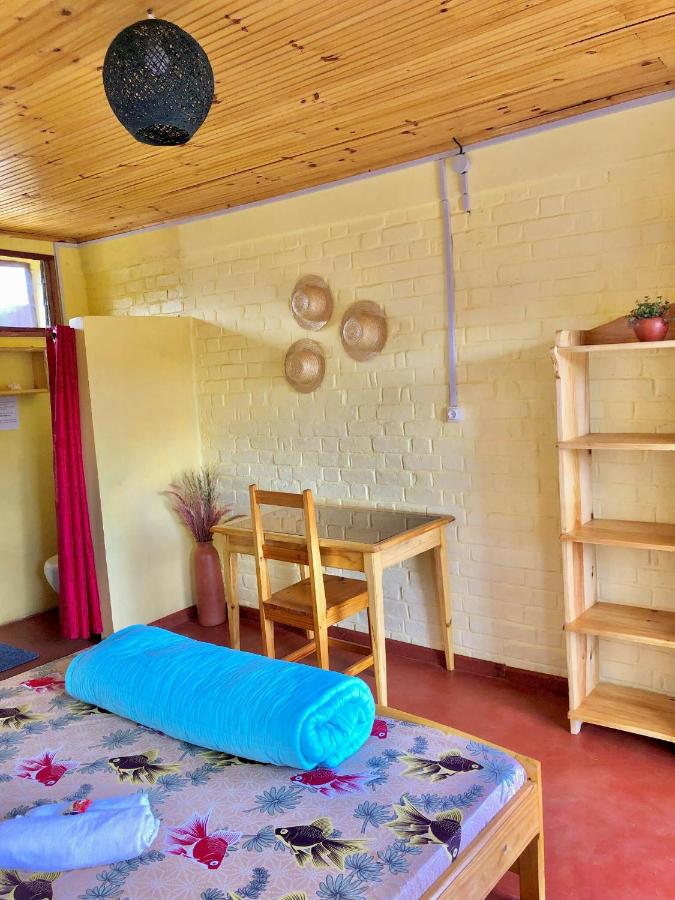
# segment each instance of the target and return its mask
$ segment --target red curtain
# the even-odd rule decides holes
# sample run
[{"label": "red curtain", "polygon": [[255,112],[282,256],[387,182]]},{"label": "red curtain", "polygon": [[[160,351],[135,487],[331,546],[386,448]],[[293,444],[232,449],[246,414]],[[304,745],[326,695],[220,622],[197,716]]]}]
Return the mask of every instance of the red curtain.
[{"label": "red curtain", "polygon": [[89,519],[82,455],[75,331],[68,326],[58,326],[48,331],[47,342],[52,420],[59,572],[60,619],[63,635],[69,639],[85,638],[102,633],[100,605]]}]

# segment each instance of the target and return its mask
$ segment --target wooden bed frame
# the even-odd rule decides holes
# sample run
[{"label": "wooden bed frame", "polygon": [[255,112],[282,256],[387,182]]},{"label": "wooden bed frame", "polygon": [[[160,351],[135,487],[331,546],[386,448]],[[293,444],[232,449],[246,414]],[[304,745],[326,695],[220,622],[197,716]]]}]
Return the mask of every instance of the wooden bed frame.
[{"label": "wooden bed frame", "polygon": [[378,714],[427,726],[455,735],[477,740],[486,745],[507,753],[521,764],[527,773],[528,779],[518,792],[485,827],[464,851],[460,853],[456,861],[419,900],[484,900],[508,871],[518,872],[520,878],[520,900],[545,900],[544,865],[544,847],[541,780],[541,767],[538,761],[428,719],[421,718],[388,706],[377,706]]}]

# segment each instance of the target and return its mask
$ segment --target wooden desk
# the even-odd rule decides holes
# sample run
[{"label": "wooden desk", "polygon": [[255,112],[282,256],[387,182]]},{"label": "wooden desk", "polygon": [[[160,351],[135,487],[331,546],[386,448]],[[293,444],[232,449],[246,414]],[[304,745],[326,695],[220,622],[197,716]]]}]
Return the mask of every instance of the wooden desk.
[{"label": "wooden desk", "polygon": [[[317,504],[316,510],[322,561],[323,566],[365,573],[368,587],[370,615],[377,648],[373,647],[374,661],[379,684],[386,685],[386,660],[384,652],[378,652],[385,644],[384,620],[383,569],[428,551],[433,550],[436,593],[441,615],[446,665],[449,670],[454,667],[452,632],[452,617],[445,529],[455,518],[451,516],[436,516],[384,510]],[[240,648],[239,605],[237,590],[237,554],[254,555],[250,519],[243,516],[212,528],[214,534],[223,536],[223,566],[231,643],[234,648]],[[274,545],[275,557],[304,567],[308,562],[303,527],[302,511],[273,507],[264,513],[263,522],[268,541]],[[387,704],[386,689],[379,702]]]}]

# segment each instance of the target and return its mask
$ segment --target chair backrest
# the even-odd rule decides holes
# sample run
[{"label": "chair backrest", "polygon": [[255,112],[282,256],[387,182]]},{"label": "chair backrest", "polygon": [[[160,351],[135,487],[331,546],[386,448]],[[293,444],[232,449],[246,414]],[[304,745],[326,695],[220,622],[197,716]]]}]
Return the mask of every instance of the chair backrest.
[{"label": "chair backrest", "polygon": [[306,490],[301,494],[258,490],[257,485],[251,485],[249,491],[259,599],[262,604],[271,597],[271,591],[267,559],[274,559],[288,562],[293,561],[305,564],[304,554],[294,559],[289,549],[278,543],[266,541],[262,518],[261,506],[271,506],[303,509],[307,557],[315,617],[325,618],[326,603],[315,507],[311,490]]}]

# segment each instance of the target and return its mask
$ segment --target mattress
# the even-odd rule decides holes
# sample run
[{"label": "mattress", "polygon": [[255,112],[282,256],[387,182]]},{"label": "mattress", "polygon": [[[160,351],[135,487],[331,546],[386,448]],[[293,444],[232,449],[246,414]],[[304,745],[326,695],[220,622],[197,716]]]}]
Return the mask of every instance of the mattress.
[{"label": "mattress", "polygon": [[[418,900],[523,785],[527,777],[520,763],[505,753],[462,736],[396,718],[378,718],[366,746],[338,767],[307,772],[261,764],[195,747],[73,699],[64,692],[63,674],[68,661],[62,660],[0,682],[0,819],[16,815],[38,804],[146,792],[162,824],[157,840],[140,858],[106,867],[51,874],[41,883],[55,900],[94,900],[98,898],[221,900],[311,900],[361,900],[367,898]],[[0,872],[0,896],[11,891],[17,877]]]}]

